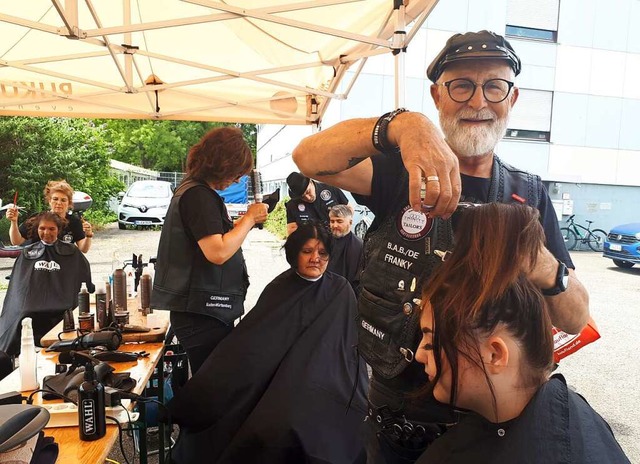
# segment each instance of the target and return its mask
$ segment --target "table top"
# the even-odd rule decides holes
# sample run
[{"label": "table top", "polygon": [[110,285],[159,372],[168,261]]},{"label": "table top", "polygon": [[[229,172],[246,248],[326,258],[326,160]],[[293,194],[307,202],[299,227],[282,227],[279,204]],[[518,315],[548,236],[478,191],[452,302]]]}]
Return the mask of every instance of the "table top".
[{"label": "table top", "polygon": [[[111,421],[107,419],[107,432],[103,438],[90,442],[80,441],[78,426],[45,428],[45,435],[53,437],[58,444],[60,453],[57,462],[64,463],[103,463],[107,457],[118,436],[118,427]],[[119,351],[146,351],[150,355],[145,358],[140,358],[135,362],[129,362],[111,363],[117,372],[128,372],[137,382],[136,386],[132,391],[137,394],[142,394],[156,366],[162,358],[164,343],[128,343],[120,346]],[[59,353],[49,353],[42,351],[38,355],[38,381],[41,386],[44,376],[53,374]],[[19,391],[20,386],[19,373],[17,369],[0,382],[0,392],[13,391]],[[36,393],[33,398],[35,404],[44,404],[40,393]],[[44,402],[48,404],[62,403],[62,400],[54,400]],[[32,392],[22,392],[23,396],[27,396]]]},{"label": "table top", "polygon": [[[133,298],[128,300],[129,315],[130,324],[148,327],[152,330],[148,332],[123,332],[123,343],[132,342],[159,342],[163,341],[169,325],[169,311],[155,311],[147,316],[143,312],[136,310],[139,307],[137,299]],[[73,339],[77,337],[77,331],[64,333],[62,330],[63,322],[61,321],[45,335],[41,338],[40,345],[46,348],[60,339]],[[78,309],[74,309],[74,319],[77,328],[78,326]],[[92,304],[91,311],[95,319],[95,309]]]}]

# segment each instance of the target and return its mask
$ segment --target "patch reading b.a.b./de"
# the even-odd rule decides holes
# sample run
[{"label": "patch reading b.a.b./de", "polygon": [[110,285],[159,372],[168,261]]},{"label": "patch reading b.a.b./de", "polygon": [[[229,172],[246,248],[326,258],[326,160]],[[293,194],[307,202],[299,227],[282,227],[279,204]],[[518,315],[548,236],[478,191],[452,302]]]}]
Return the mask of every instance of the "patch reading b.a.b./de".
[{"label": "patch reading b.a.b./de", "polygon": [[428,217],[426,214],[413,210],[410,205],[408,205],[401,210],[397,217],[396,224],[398,231],[402,237],[408,240],[419,240],[425,237],[431,230],[433,226],[433,218]]}]

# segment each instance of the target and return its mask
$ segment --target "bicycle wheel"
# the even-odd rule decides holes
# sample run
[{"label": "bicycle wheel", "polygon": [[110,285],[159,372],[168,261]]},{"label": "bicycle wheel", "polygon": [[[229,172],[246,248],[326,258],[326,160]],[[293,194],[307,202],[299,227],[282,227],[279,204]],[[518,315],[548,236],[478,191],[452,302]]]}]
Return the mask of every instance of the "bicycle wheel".
[{"label": "bicycle wheel", "polygon": [[574,250],[577,243],[577,237],[574,231],[573,231],[568,228],[561,228],[560,230],[567,250]]},{"label": "bicycle wheel", "polygon": [[603,252],[603,247],[608,235],[604,230],[600,229],[593,229],[589,235],[588,240],[588,246],[594,251],[599,252]]}]

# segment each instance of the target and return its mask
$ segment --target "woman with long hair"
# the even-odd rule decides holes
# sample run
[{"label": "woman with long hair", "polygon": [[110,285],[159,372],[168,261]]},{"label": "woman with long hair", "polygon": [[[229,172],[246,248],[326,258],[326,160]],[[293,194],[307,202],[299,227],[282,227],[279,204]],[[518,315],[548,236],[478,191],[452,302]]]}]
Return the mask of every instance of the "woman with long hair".
[{"label": "woman with long hair", "polygon": [[581,396],[569,389],[562,375],[550,376],[554,366],[552,327],[547,305],[538,287],[531,282],[537,259],[544,246],[544,235],[536,210],[526,206],[494,203],[465,210],[458,221],[455,247],[442,266],[425,287],[421,320],[423,338],[415,359],[423,363],[436,399],[458,410],[461,420],[430,446],[417,462],[421,464],[434,463],[541,463],[628,462],[607,424]]},{"label": "woman with long hair", "polygon": [[252,152],[238,127],[219,127],[211,130],[190,150],[187,159],[186,177],[176,190],[169,206],[159,242],[151,305],[154,309],[171,311],[171,326],[187,354],[192,372],[196,372],[215,347],[234,328],[234,321],[244,313],[244,302],[249,282],[241,245],[254,225],[263,223],[267,217],[267,205],[260,203],[251,204],[242,218],[234,223],[230,219],[223,198],[215,191],[225,189],[251,171],[253,164]]}]

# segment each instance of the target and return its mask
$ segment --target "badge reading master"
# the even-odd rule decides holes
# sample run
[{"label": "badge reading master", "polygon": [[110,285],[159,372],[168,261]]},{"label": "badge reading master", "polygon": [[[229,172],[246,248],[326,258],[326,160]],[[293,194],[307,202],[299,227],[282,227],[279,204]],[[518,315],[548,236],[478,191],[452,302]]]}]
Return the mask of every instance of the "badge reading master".
[{"label": "badge reading master", "polygon": [[397,216],[397,228],[399,233],[407,240],[418,240],[424,238],[430,231],[433,225],[433,219],[421,212],[414,211],[408,204]]}]

